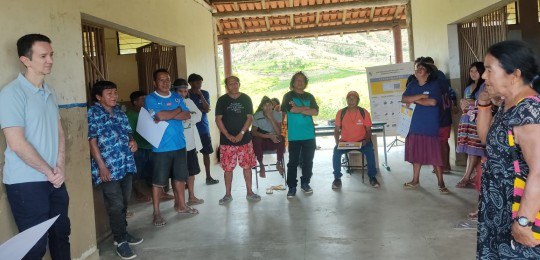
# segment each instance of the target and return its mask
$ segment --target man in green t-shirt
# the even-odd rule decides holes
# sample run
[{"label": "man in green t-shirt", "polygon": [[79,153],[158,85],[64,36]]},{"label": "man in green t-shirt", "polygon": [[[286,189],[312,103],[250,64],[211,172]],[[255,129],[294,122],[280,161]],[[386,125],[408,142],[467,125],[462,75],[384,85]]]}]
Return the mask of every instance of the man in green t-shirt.
[{"label": "man in green t-shirt", "polygon": [[312,117],[318,115],[319,108],[313,95],[304,91],[308,83],[308,79],[303,72],[298,72],[293,75],[290,84],[292,90],[284,95],[281,107],[282,114],[287,115],[287,128],[289,148],[289,161],[287,165],[287,183],[289,190],[287,194],[288,199],[294,198],[296,194],[297,180],[297,167],[302,160],[302,166],[301,189],[306,193],[312,193],[313,191],[309,184],[312,173],[314,153],[316,148],[314,124]]},{"label": "man in green t-shirt", "polygon": [[144,182],[151,183],[152,178],[150,157],[152,150],[152,145],[137,132],[136,131],[138,118],[141,107],[143,107],[146,93],[142,91],[136,91],[130,94],[130,100],[133,107],[127,110],[126,114],[133,132],[133,136],[137,144],[138,148],[134,155],[137,171],[133,181],[133,188],[137,201],[144,202],[148,202],[152,199],[148,188],[148,185]]}]

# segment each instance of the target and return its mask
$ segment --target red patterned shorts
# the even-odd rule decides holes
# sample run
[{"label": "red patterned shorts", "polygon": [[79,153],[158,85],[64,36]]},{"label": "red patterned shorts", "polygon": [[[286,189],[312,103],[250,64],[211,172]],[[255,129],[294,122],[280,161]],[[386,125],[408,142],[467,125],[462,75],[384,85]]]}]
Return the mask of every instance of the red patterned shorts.
[{"label": "red patterned shorts", "polygon": [[253,148],[252,142],[239,146],[225,145],[220,145],[220,162],[222,169],[226,172],[232,172],[236,166],[237,161],[241,168],[245,169],[249,169],[257,165],[256,160],[255,154]]}]

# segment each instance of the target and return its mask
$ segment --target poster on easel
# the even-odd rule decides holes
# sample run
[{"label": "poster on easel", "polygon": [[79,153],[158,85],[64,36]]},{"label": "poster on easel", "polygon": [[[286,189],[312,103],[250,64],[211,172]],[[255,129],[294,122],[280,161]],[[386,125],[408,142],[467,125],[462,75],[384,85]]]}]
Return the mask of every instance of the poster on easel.
[{"label": "poster on easel", "polygon": [[399,115],[399,119],[397,127],[397,134],[402,137],[404,138],[408,135],[412,119],[412,118],[416,104],[413,104],[415,103],[409,105],[402,103]]},{"label": "poster on easel", "polygon": [[368,83],[372,121],[377,121],[386,122],[386,136],[393,136],[397,135],[398,122],[400,115],[402,93],[405,91],[407,78],[412,74],[414,74],[414,62],[408,62],[406,63],[393,64],[373,67],[367,67],[366,72]]}]

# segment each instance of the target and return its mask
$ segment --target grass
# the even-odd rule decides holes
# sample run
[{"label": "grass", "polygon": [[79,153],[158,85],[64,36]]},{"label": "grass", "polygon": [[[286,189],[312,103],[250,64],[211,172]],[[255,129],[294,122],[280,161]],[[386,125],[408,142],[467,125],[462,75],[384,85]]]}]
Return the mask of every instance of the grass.
[{"label": "grass", "polygon": [[[369,34],[356,34],[350,35],[300,39],[286,41],[260,42],[232,45],[233,73],[241,79],[241,92],[247,93],[251,97],[254,107],[257,107],[261,99],[264,95],[281,100],[284,94],[289,91],[290,80],[293,74],[298,71],[304,71],[310,80],[306,91],[314,95],[319,106],[319,115],[313,119],[320,124],[335,118],[337,111],[346,105],[345,98],[348,91],[355,90],[360,94],[360,106],[370,110],[369,99],[369,93],[365,67],[389,64],[389,55],[393,53],[393,43],[391,34],[387,32],[376,32]],[[408,46],[404,46],[404,57],[408,56]],[[226,92],[223,84],[221,94]]]}]

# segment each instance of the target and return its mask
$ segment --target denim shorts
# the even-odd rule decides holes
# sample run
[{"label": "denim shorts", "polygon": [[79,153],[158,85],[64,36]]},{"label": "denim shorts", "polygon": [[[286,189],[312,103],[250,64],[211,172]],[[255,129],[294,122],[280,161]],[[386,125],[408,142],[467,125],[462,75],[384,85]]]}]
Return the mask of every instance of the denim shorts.
[{"label": "denim shorts", "polygon": [[169,176],[175,181],[181,181],[185,182],[188,177],[188,172],[186,156],[186,150],[184,147],[183,149],[165,152],[152,152],[153,170],[153,178],[152,182],[153,186],[163,187],[167,186],[168,182]]}]

